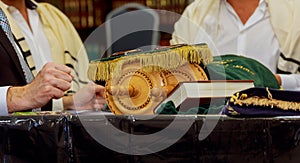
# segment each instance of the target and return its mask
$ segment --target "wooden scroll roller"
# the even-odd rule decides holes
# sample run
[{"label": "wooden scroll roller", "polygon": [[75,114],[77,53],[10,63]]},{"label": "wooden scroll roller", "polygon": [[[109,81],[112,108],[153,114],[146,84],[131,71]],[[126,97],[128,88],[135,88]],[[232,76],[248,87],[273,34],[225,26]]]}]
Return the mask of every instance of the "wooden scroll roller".
[{"label": "wooden scroll roller", "polygon": [[157,49],[152,51],[141,52],[141,51],[126,52],[126,55],[121,55],[121,52],[117,54],[112,55],[112,57],[103,59],[99,61],[94,61],[90,63],[89,71],[88,74],[90,79],[94,81],[106,81],[105,90],[106,101],[109,108],[114,114],[128,114],[132,115],[141,114],[153,114],[153,111],[158,104],[168,95],[179,82],[184,81],[188,81],[209,80],[202,67],[204,66],[212,61],[212,56],[207,44],[200,44],[198,45],[179,45]]}]

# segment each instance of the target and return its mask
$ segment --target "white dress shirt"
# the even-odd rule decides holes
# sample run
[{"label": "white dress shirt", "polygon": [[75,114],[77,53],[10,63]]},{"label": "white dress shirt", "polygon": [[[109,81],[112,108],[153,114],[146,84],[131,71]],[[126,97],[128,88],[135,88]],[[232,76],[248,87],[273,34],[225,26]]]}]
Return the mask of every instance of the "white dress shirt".
[{"label": "white dress shirt", "polygon": [[[251,58],[255,59],[262,63],[274,73],[276,73],[276,69],[278,60],[280,53],[280,49],[279,44],[271,25],[270,20],[270,16],[268,11],[268,7],[264,0],[260,0],[259,4],[257,8],[252,15],[245,24],[243,24],[237,14],[229,3],[225,0],[221,0],[219,20],[218,29],[218,34],[216,38],[212,38],[206,34],[202,34],[206,31],[200,31],[196,38],[195,43],[203,42],[207,42],[212,49],[213,55],[232,54],[242,55]],[[300,89],[300,76],[295,74],[296,75],[281,75],[282,85],[283,89]],[[205,19],[205,25],[210,23],[208,19]]]},{"label": "white dress shirt", "polygon": [[37,72],[39,72],[46,63],[52,61],[51,50],[49,43],[44,33],[42,25],[40,21],[40,19],[39,15],[36,10],[27,9],[29,20],[31,26],[28,25],[24,18],[18,10],[13,7],[9,7],[9,11],[12,17],[15,19],[16,23],[19,27],[22,32],[29,47],[32,56],[34,61]]}]

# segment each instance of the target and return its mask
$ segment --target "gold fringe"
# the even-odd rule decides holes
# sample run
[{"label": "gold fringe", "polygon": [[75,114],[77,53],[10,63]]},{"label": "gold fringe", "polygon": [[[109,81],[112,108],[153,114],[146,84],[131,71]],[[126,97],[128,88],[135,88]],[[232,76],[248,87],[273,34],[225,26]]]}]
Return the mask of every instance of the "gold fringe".
[{"label": "gold fringe", "polygon": [[248,97],[247,94],[243,94],[239,95],[239,93],[238,93],[230,98],[230,102],[233,102],[234,105],[244,106],[243,105],[247,106],[251,105],[252,106],[258,106],[274,108],[275,107],[283,110],[287,110],[300,111],[300,102],[285,101],[272,98],[272,95],[268,89],[267,87],[268,97],[269,98],[264,97],[260,97],[256,96]]},{"label": "gold fringe", "polygon": [[89,65],[88,74],[88,78],[93,81],[96,81],[96,77],[98,64],[95,62],[91,62]]},{"label": "gold fringe", "polygon": [[103,80],[105,81],[111,78],[111,76],[117,77],[121,75],[124,64],[129,64],[137,62],[141,68],[146,71],[157,71],[177,68],[178,67],[188,62],[191,63],[195,63],[200,64],[201,62],[204,66],[212,61],[212,56],[211,52],[209,48],[206,44],[200,44],[198,45],[186,45],[178,47],[160,50],[151,51],[145,52],[140,52],[136,54],[129,55],[114,59],[110,60],[102,61],[95,61],[90,63],[88,74],[89,79],[94,81],[99,80]]}]

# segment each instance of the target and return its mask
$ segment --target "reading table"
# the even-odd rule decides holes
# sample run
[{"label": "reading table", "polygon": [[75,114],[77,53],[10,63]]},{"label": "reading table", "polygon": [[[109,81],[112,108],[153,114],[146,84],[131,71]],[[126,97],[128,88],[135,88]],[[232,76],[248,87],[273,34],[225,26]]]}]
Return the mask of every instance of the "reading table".
[{"label": "reading table", "polygon": [[44,115],[28,116],[12,116],[0,117],[0,162],[93,162],[97,161],[124,162],[256,162],[295,162],[300,160],[300,149],[299,145],[300,135],[300,117],[249,118],[233,118],[221,115],[171,115],[143,116],[119,116],[94,112],[96,113],[78,114]]}]

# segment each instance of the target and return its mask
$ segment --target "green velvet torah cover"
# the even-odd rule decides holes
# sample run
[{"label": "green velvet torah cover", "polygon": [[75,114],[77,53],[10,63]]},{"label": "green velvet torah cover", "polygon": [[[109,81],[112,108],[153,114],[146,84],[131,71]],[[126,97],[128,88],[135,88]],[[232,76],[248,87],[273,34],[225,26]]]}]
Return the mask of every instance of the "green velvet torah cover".
[{"label": "green velvet torah cover", "polygon": [[[259,87],[263,88],[266,87],[275,89],[279,89],[280,87],[273,73],[266,67],[258,61],[247,57],[230,54],[226,55],[218,56],[213,57],[213,61],[205,66],[206,73],[210,80],[254,80],[255,87]],[[198,107],[190,108],[186,108],[186,112],[176,110],[172,101],[170,101],[162,105],[158,110],[157,114],[218,114],[222,109],[225,106],[227,98],[222,101],[218,101],[217,105],[204,104]]]},{"label": "green velvet torah cover", "polygon": [[207,64],[205,70],[210,80],[254,80],[254,85],[257,87],[267,87],[277,89],[281,88],[280,87],[277,80],[274,75],[269,69],[259,62],[253,59],[242,56],[241,56],[229,54],[228,55],[216,56],[213,58],[213,62]]}]

